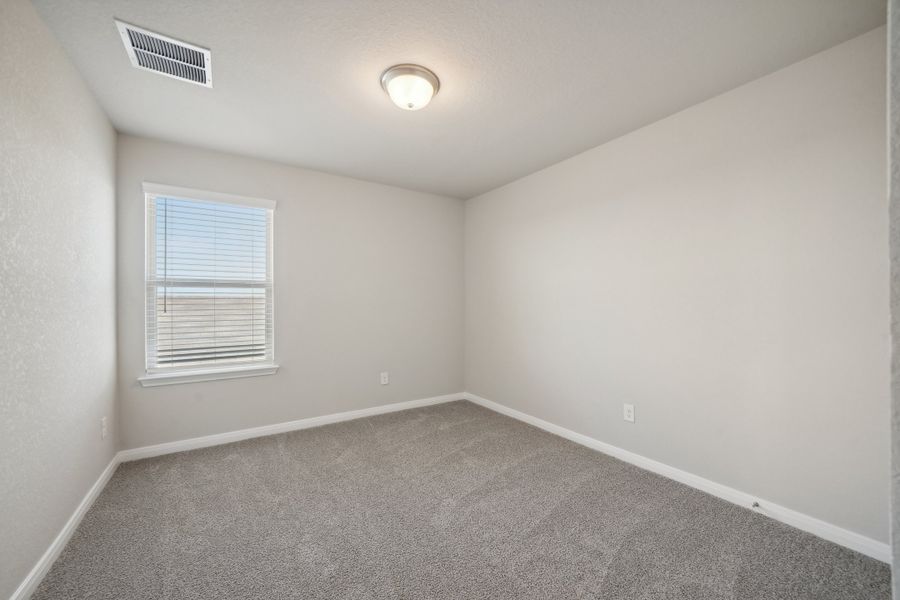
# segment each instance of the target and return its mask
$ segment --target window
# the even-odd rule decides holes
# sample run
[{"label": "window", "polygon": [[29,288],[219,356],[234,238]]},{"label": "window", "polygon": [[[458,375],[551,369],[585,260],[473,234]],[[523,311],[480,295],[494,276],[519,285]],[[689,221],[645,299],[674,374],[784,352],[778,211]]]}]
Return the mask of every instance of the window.
[{"label": "window", "polygon": [[274,362],[272,239],[274,202],[149,184],[144,184],[147,216],[146,255],[146,375],[140,379],[144,385],[274,373],[277,368]]}]

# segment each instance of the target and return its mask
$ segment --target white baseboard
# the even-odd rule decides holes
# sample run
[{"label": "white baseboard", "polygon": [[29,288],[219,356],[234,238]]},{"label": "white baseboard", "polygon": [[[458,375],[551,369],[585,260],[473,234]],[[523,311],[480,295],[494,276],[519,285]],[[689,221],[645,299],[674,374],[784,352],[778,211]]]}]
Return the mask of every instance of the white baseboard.
[{"label": "white baseboard", "polygon": [[125,462],[206,447],[219,445],[243,440],[310,428],[345,421],[432,405],[464,399],[464,393],[458,393],[384,405],[364,409],[332,414],[223,433],[125,450],[119,452],[120,461]]},{"label": "white baseboard", "polygon": [[219,445],[242,440],[315,427],[323,425],[465,399],[463,393],[446,395],[379,406],[241,430],[121,451],[116,454],[90,489],[50,546],[12,595],[9,600],[27,600],[39,585],[77,528],[83,518],[110,479],[120,463],[199,448]]},{"label": "white baseboard", "polygon": [[891,563],[891,548],[887,544],[799,512],[756,497],[752,495],[718,483],[573,431],[467,392],[465,398],[481,406],[532,425],[551,433],[632,464],[644,469],[674,480],[733,503],[766,515],[776,520],[886,563]]},{"label": "white baseboard", "polygon": [[[87,493],[55,539],[10,598],[10,600],[27,600],[38,586],[71,537],[83,518],[112,476],[119,463],[280,433],[464,399],[469,400],[486,408],[522,421],[557,435],[734,503],[757,511],[774,519],[884,562],[890,563],[891,554],[889,545],[729,487],[561,427],[470,393],[458,393],[321,416],[173,442],[120,451],[113,458]],[[758,502],[760,506],[753,509],[753,502]]]},{"label": "white baseboard", "polygon": [[45,552],[12,595],[9,600],[25,600],[31,596],[45,576],[74,533],[83,518],[114,473],[119,463],[118,455],[115,455],[81,501],[62,529]]}]

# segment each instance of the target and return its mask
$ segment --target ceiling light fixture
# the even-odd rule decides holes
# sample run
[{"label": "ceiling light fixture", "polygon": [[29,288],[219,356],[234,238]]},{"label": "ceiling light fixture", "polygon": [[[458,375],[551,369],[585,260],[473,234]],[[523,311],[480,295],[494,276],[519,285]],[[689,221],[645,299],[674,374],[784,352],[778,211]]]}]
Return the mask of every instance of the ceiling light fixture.
[{"label": "ceiling light fixture", "polygon": [[440,88],[440,83],[436,75],[427,68],[412,64],[399,64],[389,68],[381,75],[381,85],[394,103],[402,109],[412,111],[421,109],[427,105]]}]

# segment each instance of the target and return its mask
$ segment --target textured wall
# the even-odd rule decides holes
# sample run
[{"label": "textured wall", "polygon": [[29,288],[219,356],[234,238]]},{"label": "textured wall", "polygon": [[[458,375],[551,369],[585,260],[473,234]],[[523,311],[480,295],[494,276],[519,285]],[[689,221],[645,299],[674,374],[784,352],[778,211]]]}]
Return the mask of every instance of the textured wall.
[{"label": "textured wall", "polygon": [[892,349],[892,492],[891,515],[891,537],[893,548],[893,575],[894,599],[900,599],[900,509],[900,434],[900,0],[890,0],[888,7],[889,17],[888,22],[889,98],[890,198],[891,313]]},{"label": "textured wall", "polygon": [[[549,421],[885,542],[888,538],[890,396],[885,106],[885,28],[881,28],[466,203],[466,374],[468,391]],[[636,404],[636,424],[622,421],[622,403]]]},{"label": "textured wall", "polygon": [[[115,449],[115,272],[114,131],[58,45],[27,0],[4,0],[0,5],[0,264],[0,483],[0,598],[9,596],[41,556],[111,458]],[[100,441],[100,418],[107,415],[113,434]]]},{"label": "textured wall", "polygon": [[[284,165],[127,136],[119,136],[118,233],[120,396],[125,447],[134,447],[462,391],[463,281],[463,201],[314,172]],[[275,326],[276,359],[282,368],[275,376],[142,388],[136,380],[144,371],[144,206],[141,181],[161,183],[277,200],[274,228]],[[378,372],[391,371],[391,384],[381,387]]]}]

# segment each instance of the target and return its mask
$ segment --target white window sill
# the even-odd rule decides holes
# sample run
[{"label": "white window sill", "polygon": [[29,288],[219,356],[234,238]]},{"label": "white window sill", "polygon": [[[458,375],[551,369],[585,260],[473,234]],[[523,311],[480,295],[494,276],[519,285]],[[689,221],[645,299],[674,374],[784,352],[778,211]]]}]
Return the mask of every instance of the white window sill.
[{"label": "white window sill", "polygon": [[218,368],[166,372],[147,374],[137,379],[143,387],[148,387],[228,379],[272,375],[277,372],[279,365],[266,364],[241,367]]}]

